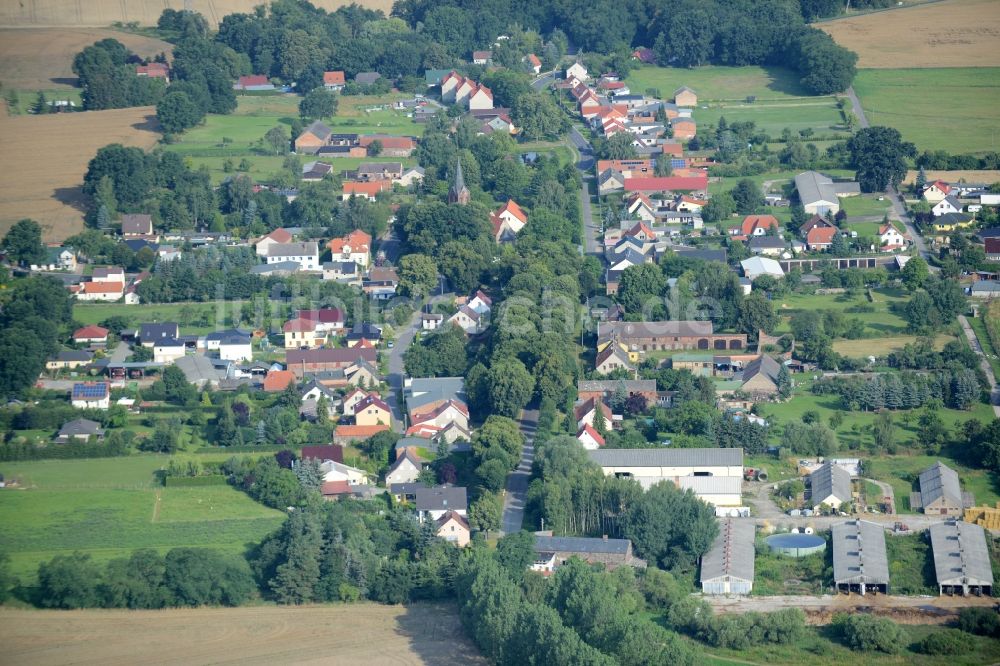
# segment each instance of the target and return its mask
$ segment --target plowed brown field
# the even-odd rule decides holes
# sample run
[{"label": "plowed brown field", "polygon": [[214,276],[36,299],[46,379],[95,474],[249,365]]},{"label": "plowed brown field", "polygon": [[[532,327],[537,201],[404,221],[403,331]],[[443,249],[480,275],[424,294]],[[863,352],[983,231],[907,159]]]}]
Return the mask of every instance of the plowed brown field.
[{"label": "plowed brown field", "polygon": [[[137,22],[143,25],[154,25],[165,8],[180,10],[185,8],[184,0],[8,0],[0,3],[0,26],[42,26],[46,27],[57,26],[101,27],[117,22]],[[191,0],[191,9],[203,15],[211,24],[217,25],[227,13],[251,13],[256,5],[267,4],[266,0]],[[380,9],[388,15],[394,0],[353,0],[365,8]],[[349,4],[351,0],[311,0],[315,6],[330,10]]]},{"label": "plowed brown field", "polygon": [[31,218],[42,224],[45,240],[61,240],[82,230],[84,198],[80,189],[88,163],[100,147],[113,143],[149,148],[159,139],[154,107],[140,107],[116,110],[34,116],[9,116],[4,105],[0,102],[0,153],[3,157],[3,172],[0,176],[0,236],[18,219]]},{"label": "plowed brown field", "polygon": [[175,609],[160,611],[50,611],[0,610],[0,642],[4,663],[38,666],[73,664],[98,664],[108,666],[142,664],[220,664],[259,665],[324,664],[377,666],[431,664],[438,666],[477,666],[487,663],[465,637],[452,607],[434,605],[386,606],[364,603],[348,605],[304,607],[258,607],[227,609]]},{"label": "plowed brown field", "polygon": [[936,3],[875,13],[815,24],[842,45],[858,53],[860,68],[899,68],[1000,66],[1000,3],[995,0],[945,0]]},{"label": "plowed brown field", "polygon": [[[75,29],[63,28],[33,29],[0,29],[0,82],[6,88],[25,90],[51,90],[75,85],[76,77],[72,71],[72,62],[75,55],[85,47],[105,38],[114,38],[142,57],[149,58],[162,52],[169,55],[173,45],[160,40],[133,34],[106,29],[86,28]],[[7,3],[0,2],[0,15]]]}]

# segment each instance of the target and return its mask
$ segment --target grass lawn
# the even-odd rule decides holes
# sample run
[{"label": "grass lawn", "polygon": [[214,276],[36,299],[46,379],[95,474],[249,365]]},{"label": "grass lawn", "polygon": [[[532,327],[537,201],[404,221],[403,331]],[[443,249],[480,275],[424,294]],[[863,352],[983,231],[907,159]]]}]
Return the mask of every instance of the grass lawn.
[{"label": "grass lawn", "polygon": [[1000,355],[993,347],[986,330],[986,322],[981,316],[976,318],[970,317],[967,318],[990,364],[995,376],[1000,377]]},{"label": "grass lawn", "polygon": [[758,101],[771,100],[786,100],[791,98],[811,96],[799,83],[799,75],[791,69],[780,67],[762,67],[752,66],[742,67],[708,66],[692,68],[675,68],[644,65],[633,70],[626,80],[633,93],[641,94],[650,88],[657,88],[664,99],[672,99],[674,90],[682,86],[689,86],[699,95],[699,102],[729,100],[743,100],[748,96],[756,96]]},{"label": "grass lawn", "polygon": [[829,545],[825,552],[799,558],[795,558],[773,553],[762,536],[756,543],[756,555],[754,565],[754,583],[752,592],[753,596],[768,596],[790,594],[822,594],[827,581],[833,576],[827,575],[826,569],[832,567],[832,554]]},{"label": "grass lawn", "polygon": [[[214,182],[219,182],[229,175],[221,167],[227,157],[237,164],[245,156],[253,165],[248,174],[257,179],[265,178],[280,169],[284,156],[275,156],[269,147],[262,146],[258,143],[267,131],[276,126],[282,126],[290,134],[293,121],[298,117],[299,95],[290,94],[271,96],[240,96],[236,112],[228,115],[209,115],[204,123],[180,135],[177,142],[164,147],[192,159],[191,166],[208,166]],[[388,108],[394,100],[407,98],[402,93],[382,96],[341,96],[337,116],[323,121],[336,132],[366,134],[373,133],[396,135],[420,136],[424,127],[408,118],[405,111]],[[338,169],[355,168],[362,158],[339,158],[335,160]],[[400,160],[407,164],[413,164],[416,160]]]},{"label": "grass lawn", "polygon": [[850,135],[842,126],[843,119],[833,97],[829,97],[779,102],[766,102],[727,104],[713,104],[707,109],[700,108],[694,111],[694,118],[700,124],[708,124],[717,125],[720,117],[725,117],[727,123],[753,121],[757,127],[773,137],[779,137],[783,129],[788,128],[796,135],[802,130],[810,129],[818,136],[828,137],[834,136],[846,138]]},{"label": "grass lawn", "polygon": [[[137,327],[142,323],[157,321],[174,321],[181,324],[181,334],[202,334],[232,326],[231,314],[239,314],[240,303],[229,301],[217,301],[209,303],[144,304],[124,306],[120,304],[80,303],[74,304],[73,316],[75,321],[85,325],[98,323],[112,316],[122,316],[128,318],[133,326]],[[208,320],[208,325],[200,324],[204,320]]]},{"label": "grass lawn", "polygon": [[[996,109],[1000,107],[1000,68],[929,68],[925,69],[896,69],[860,70],[853,84],[871,125],[887,125],[899,129],[905,140],[915,143],[919,150],[945,150],[952,154],[969,153],[985,153],[996,149],[996,134],[1000,127]],[[948,110],[941,110],[942,99],[948,99]]]},{"label": "grass lawn", "polygon": [[960,655],[929,656],[916,652],[916,644],[929,634],[941,630],[936,625],[901,625],[904,636],[900,652],[897,656],[878,653],[860,653],[852,651],[841,642],[834,626],[810,626],[806,628],[806,636],[796,643],[785,645],[755,644],[744,650],[709,649],[709,657],[713,656],[718,660],[710,663],[763,665],[782,664],[808,664],[812,666],[841,666],[845,664],[856,664],[860,666],[873,666],[877,664],[907,664],[913,666],[969,666],[996,662],[1000,657],[1000,642],[986,637],[963,634],[963,639],[970,651]]},{"label": "grass lawn", "polygon": [[[765,181],[769,183],[768,192],[784,193],[784,186],[791,184],[795,176],[802,171],[788,170],[790,171],[776,171],[748,177],[724,177],[709,182],[709,194],[716,194],[732,190],[739,181],[746,178],[763,187]],[[823,172],[834,177],[853,177],[854,172],[841,169],[831,169]]]},{"label": "grass lawn", "polygon": [[[949,456],[947,449],[940,456],[912,455],[884,456],[866,461],[866,474],[871,477],[891,484],[895,494],[897,512],[915,513],[909,508],[909,493],[917,488],[914,483],[921,472],[939,460],[955,470],[959,475],[963,489],[973,493],[976,505],[986,505],[993,506],[1000,498],[1000,476],[981,469],[970,468]],[[948,425],[946,412],[953,410],[941,410],[942,417]],[[990,413],[989,407],[984,405]]]},{"label": "grass lawn", "polygon": [[[832,347],[838,353],[848,357],[861,358],[872,355],[883,356],[893,351],[900,350],[907,344],[915,343],[919,337],[915,335],[880,336],[872,339],[859,339],[855,340],[841,339],[834,341]],[[939,350],[943,349],[946,343],[958,339],[953,335],[939,334],[934,339],[934,349]]]},{"label": "grass lawn", "polygon": [[[11,90],[5,91],[4,96],[8,103],[8,113],[12,115],[27,114],[36,101],[39,91],[44,94],[48,102],[66,100],[74,102],[78,108],[82,108],[81,89],[67,88],[62,89],[40,90]],[[12,94],[16,95],[16,104],[10,104]]]},{"label": "grass lawn", "polygon": [[18,478],[24,488],[0,490],[0,522],[6,527],[0,535],[0,549],[10,554],[14,572],[24,579],[33,578],[38,563],[57,555],[78,550],[92,554],[96,560],[103,561],[128,554],[136,548],[154,548],[162,552],[178,546],[209,547],[238,554],[280,525],[284,514],[259,504],[228,485],[190,488],[160,488],[153,472],[167,465],[168,456],[147,454],[121,458],[0,463],[0,470],[8,480]]},{"label": "grass lawn", "polygon": [[886,535],[886,547],[889,564],[890,593],[906,595],[936,595],[938,591],[931,547],[927,531],[908,535]]},{"label": "grass lawn", "polygon": [[[775,300],[775,307],[781,319],[777,330],[779,334],[790,332],[789,322],[791,315],[798,311],[809,309],[818,311],[829,310],[843,311],[847,318],[857,318],[865,323],[866,333],[872,337],[881,337],[887,335],[902,335],[906,333],[907,325],[905,319],[888,310],[892,303],[906,300],[908,296],[900,289],[880,289],[872,291],[875,302],[870,302],[862,293],[855,296],[847,294],[787,294]],[[875,312],[852,312],[846,311],[857,306],[874,306]]]},{"label": "grass lawn", "polygon": [[849,218],[861,216],[877,216],[882,217],[888,212],[891,202],[883,197],[882,201],[878,201],[878,195],[873,194],[839,198],[841,209],[845,211]]}]

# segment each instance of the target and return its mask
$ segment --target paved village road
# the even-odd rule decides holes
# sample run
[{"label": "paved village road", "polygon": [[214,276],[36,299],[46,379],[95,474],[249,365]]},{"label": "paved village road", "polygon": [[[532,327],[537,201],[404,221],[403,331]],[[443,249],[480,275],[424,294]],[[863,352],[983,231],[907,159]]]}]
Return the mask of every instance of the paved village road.
[{"label": "paved village road", "polygon": [[555,71],[550,71],[542,74],[532,81],[531,86],[534,90],[539,91],[548,87],[555,79]]},{"label": "paved village road", "polygon": [[990,384],[991,388],[991,403],[997,417],[1000,418],[1000,387],[998,387],[996,378],[993,372],[992,367],[986,358],[981,345],[975,332],[964,315],[959,315],[958,320],[971,347],[980,357],[980,365]]},{"label": "paved village road", "polygon": [[520,463],[516,469],[508,475],[504,498],[501,528],[503,534],[511,534],[520,531],[522,527],[526,497],[534,455],[534,439],[540,411],[536,409],[523,409],[519,421],[520,429],[525,438],[525,442]]},{"label": "paved village road", "polygon": [[[907,233],[912,240],[920,256],[926,260],[930,255],[928,248],[907,213],[903,199],[901,195],[896,188],[892,187],[887,190],[892,206],[894,217],[902,222],[906,228]],[[858,119],[861,128],[868,128],[870,125],[863,108],[852,85],[845,93],[851,102],[854,114]]]}]

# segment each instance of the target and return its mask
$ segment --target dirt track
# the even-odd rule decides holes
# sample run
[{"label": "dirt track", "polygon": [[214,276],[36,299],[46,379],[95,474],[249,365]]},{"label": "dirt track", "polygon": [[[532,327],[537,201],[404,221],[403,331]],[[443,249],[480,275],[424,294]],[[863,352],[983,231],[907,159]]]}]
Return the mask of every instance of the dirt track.
[{"label": "dirt track", "polygon": [[463,635],[457,616],[450,607],[427,604],[388,606],[364,603],[348,605],[300,607],[262,607],[227,609],[176,609],[161,611],[32,611],[0,609],[0,663],[37,665],[90,664],[105,666],[141,664],[241,664],[333,664],[374,666],[430,664],[438,666],[478,665],[487,663]]},{"label": "dirt track", "polygon": [[718,614],[738,614],[750,611],[772,612],[789,608],[800,608],[806,613],[808,623],[818,625],[829,623],[835,613],[864,611],[878,615],[890,617],[897,622],[905,624],[940,624],[954,619],[962,608],[975,606],[980,607],[991,607],[999,602],[995,597],[925,597],[882,595],[852,595],[790,596],[733,597],[704,597]]}]

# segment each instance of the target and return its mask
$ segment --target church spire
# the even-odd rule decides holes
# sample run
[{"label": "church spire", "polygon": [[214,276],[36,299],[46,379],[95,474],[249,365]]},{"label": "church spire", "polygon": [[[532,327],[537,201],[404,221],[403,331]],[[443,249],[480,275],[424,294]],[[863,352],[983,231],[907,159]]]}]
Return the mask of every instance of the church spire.
[{"label": "church spire", "polygon": [[467,204],[470,198],[470,193],[464,182],[461,161],[457,158],[454,180],[449,190],[448,197],[449,203],[457,203],[461,205]]}]

